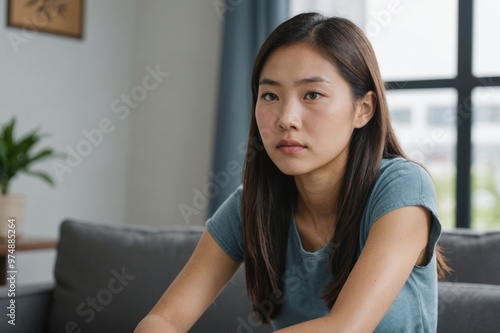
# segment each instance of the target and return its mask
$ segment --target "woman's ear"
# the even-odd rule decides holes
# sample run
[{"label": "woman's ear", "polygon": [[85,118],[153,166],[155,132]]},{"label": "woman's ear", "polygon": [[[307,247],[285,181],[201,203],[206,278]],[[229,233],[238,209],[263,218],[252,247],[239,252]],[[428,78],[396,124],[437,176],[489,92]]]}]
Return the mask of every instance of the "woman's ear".
[{"label": "woman's ear", "polygon": [[373,91],[368,91],[364,97],[356,102],[356,113],[354,121],[355,128],[362,128],[367,124],[374,114],[377,102],[377,97]]}]

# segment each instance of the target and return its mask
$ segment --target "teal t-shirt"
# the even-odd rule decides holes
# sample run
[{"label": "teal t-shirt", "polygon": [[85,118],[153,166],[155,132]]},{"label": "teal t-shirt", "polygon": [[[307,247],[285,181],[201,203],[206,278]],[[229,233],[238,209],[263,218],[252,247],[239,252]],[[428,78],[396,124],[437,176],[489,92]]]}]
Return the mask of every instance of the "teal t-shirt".
[{"label": "teal t-shirt", "polygon": [[[382,159],[374,186],[365,206],[360,226],[358,256],[362,251],[373,223],[386,213],[404,206],[423,206],[432,213],[431,229],[428,248],[428,262],[422,266],[415,266],[399,294],[377,327],[375,332],[437,332],[437,280],[436,261],[434,253],[435,247],[441,232],[441,227],[436,208],[436,199],[434,185],[428,173],[421,167],[402,158]],[[280,315],[272,321],[273,329],[279,329],[309,320],[324,316],[330,311],[321,296],[326,284],[332,279],[328,263],[328,245],[315,252],[308,252],[303,249],[293,216],[290,225],[286,258],[286,269],[284,273],[284,292],[285,298]],[[241,216],[242,189],[241,185],[225,202],[207,222],[207,229],[216,241],[229,256],[238,262],[244,261],[242,221]],[[397,269],[397,267],[389,267],[386,269]]]}]

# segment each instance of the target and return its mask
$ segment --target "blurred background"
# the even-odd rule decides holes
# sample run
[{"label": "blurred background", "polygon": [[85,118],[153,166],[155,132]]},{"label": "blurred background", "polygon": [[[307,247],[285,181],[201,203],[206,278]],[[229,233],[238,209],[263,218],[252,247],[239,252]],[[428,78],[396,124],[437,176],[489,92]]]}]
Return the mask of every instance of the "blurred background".
[{"label": "blurred background", "polygon": [[[67,155],[65,159],[44,161],[36,168],[50,174],[57,182],[53,188],[31,177],[19,176],[12,184],[11,193],[27,195],[24,234],[57,238],[59,224],[67,218],[106,224],[139,224],[157,226],[184,225],[202,225],[215,209],[240,182],[250,113],[249,76],[253,59],[261,42],[276,25],[297,13],[314,10],[329,16],[342,16],[350,19],[364,29],[376,52],[382,74],[388,85],[388,99],[394,127],[409,157],[423,164],[431,173],[437,189],[439,215],[446,228],[464,227],[482,230],[500,228],[500,61],[500,45],[497,41],[500,2],[492,0],[443,0],[439,1],[375,0],[308,1],[302,0],[253,1],[245,0],[176,1],[166,0],[86,0],[84,4],[83,38],[73,38],[3,25],[0,43],[0,123],[4,124],[13,116],[17,117],[17,132],[24,133],[38,126],[50,136],[41,143]],[[56,250],[18,253],[18,284],[51,281]],[[0,7],[0,17],[7,17],[7,0]]]}]

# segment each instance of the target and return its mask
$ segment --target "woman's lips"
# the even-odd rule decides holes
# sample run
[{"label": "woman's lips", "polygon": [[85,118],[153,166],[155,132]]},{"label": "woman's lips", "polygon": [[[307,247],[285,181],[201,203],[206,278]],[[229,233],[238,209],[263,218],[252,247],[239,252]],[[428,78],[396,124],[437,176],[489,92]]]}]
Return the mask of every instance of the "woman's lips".
[{"label": "woman's lips", "polygon": [[295,153],[302,151],[307,148],[306,147],[306,146],[294,140],[280,140],[277,145],[277,149],[282,152],[290,154]]}]

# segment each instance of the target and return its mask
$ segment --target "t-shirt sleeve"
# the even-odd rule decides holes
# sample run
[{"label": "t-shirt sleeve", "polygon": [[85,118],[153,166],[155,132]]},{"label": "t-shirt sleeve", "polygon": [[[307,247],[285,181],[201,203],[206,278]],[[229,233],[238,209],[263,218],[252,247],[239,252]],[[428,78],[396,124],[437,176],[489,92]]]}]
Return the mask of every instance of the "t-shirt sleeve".
[{"label": "t-shirt sleeve", "polygon": [[243,262],[244,258],[243,233],[242,226],[241,210],[242,194],[242,185],[233,192],[217,210],[212,217],[207,220],[206,225],[209,232],[221,248],[233,259],[238,262]]},{"label": "t-shirt sleeve", "polygon": [[429,210],[431,214],[431,228],[429,237],[427,259],[425,266],[430,262],[433,257],[436,244],[441,234],[441,225],[436,207],[436,195],[433,182],[427,171],[417,164],[403,159],[399,159],[392,163],[382,171],[374,187],[367,206],[367,218],[364,222],[369,224],[366,229],[365,240],[367,239],[369,229],[377,220],[385,214],[402,207],[409,206],[422,206]]}]

